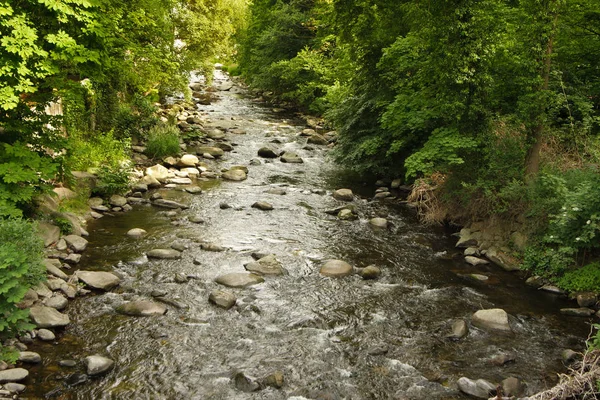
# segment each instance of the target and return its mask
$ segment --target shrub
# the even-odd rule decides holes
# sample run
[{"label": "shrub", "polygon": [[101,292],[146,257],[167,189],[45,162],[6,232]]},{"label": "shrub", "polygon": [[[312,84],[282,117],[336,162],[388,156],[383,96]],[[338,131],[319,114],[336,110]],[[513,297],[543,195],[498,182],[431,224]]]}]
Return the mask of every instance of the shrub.
[{"label": "shrub", "polygon": [[103,166],[97,170],[98,182],[96,186],[93,190],[94,193],[100,196],[107,197],[116,194],[125,192],[128,190],[130,183],[131,168],[128,163],[123,163],[122,165],[117,167]]},{"label": "shrub", "polygon": [[22,219],[0,219],[0,334],[15,334],[24,330],[33,329],[34,325],[27,322],[29,311],[17,308],[16,304],[22,300],[28,289],[41,281],[45,276],[45,269],[42,263],[43,243],[38,235],[35,225]]},{"label": "shrub", "polygon": [[61,217],[55,217],[53,220],[54,224],[59,228],[62,235],[67,235],[72,233],[73,227],[72,223],[67,218]]},{"label": "shrub", "polygon": [[85,171],[103,166],[109,166],[114,169],[118,168],[121,164],[129,159],[130,139],[116,139],[112,130],[105,133],[96,133],[89,136],[80,132],[75,132],[70,135],[69,142],[69,154],[67,160],[67,167],[71,170],[80,170]]},{"label": "shrub", "polygon": [[574,292],[577,291],[597,291],[600,287],[600,263],[596,262],[583,266],[583,267],[566,272],[557,282],[560,287],[566,290]]},{"label": "shrub", "polygon": [[146,153],[153,158],[159,158],[167,156],[172,156],[178,154],[180,150],[179,141],[179,131],[176,126],[172,125],[161,124],[154,127],[149,131],[148,138],[146,145]]}]

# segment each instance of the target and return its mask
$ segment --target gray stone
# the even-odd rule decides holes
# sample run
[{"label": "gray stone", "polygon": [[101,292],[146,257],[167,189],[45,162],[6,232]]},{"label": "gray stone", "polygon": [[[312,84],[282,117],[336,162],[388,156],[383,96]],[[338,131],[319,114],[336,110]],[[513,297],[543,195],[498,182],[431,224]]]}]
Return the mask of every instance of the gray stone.
[{"label": "gray stone", "polygon": [[[164,183],[170,175],[169,170],[162,165],[158,164],[150,167],[145,170],[145,175],[155,179],[155,180],[159,182]],[[146,184],[150,187],[152,187],[149,181],[145,180],[141,182]]]},{"label": "gray stone", "polygon": [[239,169],[231,169],[222,174],[222,178],[226,180],[235,181],[242,181],[247,179],[247,175],[243,170]]},{"label": "gray stone", "polygon": [[173,209],[179,209],[177,208],[186,209],[190,207],[186,205],[175,201],[163,199],[157,199],[152,202],[152,205],[164,208]]},{"label": "gray stone", "polygon": [[260,386],[258,382],[253,378],[246,376],[244,373],[240,372],[235,375],[233,379],[235,387],[239,390],[243,392],[248,392],[246,393],[254,392],[260,390]]},{"label": "gray stone", "polygon": [[501,383],[503,395],[507,397],[520,397],[524,392],[524,386],[518,378],[514,377],[505,378]]},{"label": "gray stone", "polygon": [[297,164],[304,163],[303,159],[295,153],[291,152],[285,152],[280,158],[281,162],[286,163],[295,163]]},{"label": "gray stone", "polygon": [[489,261],[473,256],[466,256],[465,259],[465,261],[469,264],[474,266],[483,265],[489,264]]},{"label": "gray stone", "polygon": [[44,246],[47,247],[59,241],[60,237],[60,229],[56,226],[47,222],[42,221],[38,223],[38,230],[41,237],[44,242]]},{"label": "gray stone", "polygon": [[252,208],[254,208],[265,211],[269,211],[274,209],[272,205],[269,203],[265,201],[258,201],[253,204],[252,203]]},{"label": "gray stone", "polygon": [[25,363],[36,364],[41,362],[42,361],[41,357],[38,353],[30,351],[20,351],[18,360]]},{"label": "gray stone", "polygon": [[513,232],[510,237],[512,243],[516,249],[522,252],[525,251],[526,245],[527,247],[528,238],[527,236],[520,232]]},{"label": "gray stone", "polygon": [[561,314],[570,316],[583,317],[589,317],[595,314],[595,311],[589,308],[583,307],[579,308],[563,308],[560,310]]},{"label": "gray stone", "polygon": [[288,192],[284,189],[280,188],[273,188],[268,190],[264,193],[275,195],[279,195],[279,196],[288,194],[286,193]]},{"label": "gray stone", "polygon": [[247,273],[230,273],[220,276],[215,279],[215,282],[224,286],[236,288],[242,288],[262,283],[264,282],[264,279],[260,276],[256,274],[245,272]]},{"label": "gray stone", "polygon": [[[139,182],[139,184],[142,184],[147,186],[147,188],[152,189],[160,188],[161,186],[161,182],[153,176],[151,175],[145,175]],[[167,177],[168,175],[168,169],[167,171]],[[165,179],[166,181],[166,176]]]},{"label": "gray stone", "polygon": [[81,258],[81,254],[73,253],[71,254],[70,254],[63,260],[66,262],[70,264],[77,264],[80,262]]},{"label": "gray stone", "polygon": [[188,221],[193,222],[191,223],[201,224],[205,222],[204,218],[198,215],[194,216],[192,216],[188,218]]},{"label": "gray stone", "polygon": [[179,177],[175,178],[169,178],[167,181],[168,184],[183,185],[187,185],[192,184],[192,180],[190,178],[184,177]]},{"label": "gray stone", "polygon": [[477,246],[478,242],[476,238],[472,236],[472,235],[469,229],[462,229],[460,233],[460,237],[456,245],[457,248],[465,248]]},{"label": "gray stone", "polygon": [[173,249],[154,249],[146,253],[148,258],[165,259],[177,259],[181,258],[181,252],[178,251]]},{"label": "gray stone", "polygon": [[78,292],[78,288],[75,285],[66,283],[62,285],[60,289],[67,297],[71,299],[75,298]]},{"label": "gray stone", "polygon": [[121,279],[115,275],[109,272],[99,271],[85,271],[81,270],[77,272],[77,277],[82,281],[88,286],[95,289],[103,290],[107,291],[120,284]]},{"label": "gray stone", "polygon": [[544,283],[544,281],[542,277],[538,276],[532,276],[527,279],[525,283],[529,286],[531,286],[537,288],[541,287]]},{"label": "gray stone", "polygon": [[487,309],[483,310],[480,310],[474,313],[472,317],[472,324],[480,328],[508,332],[512,331],[509,323],[508,314],[504,310],[500,309]]},{"label": "gray stone", "polygon": [[328,277],[339,278],[351,275],[353,272],[353,267],[349,264],[344,261],[340,260],[329,260],[324,263],[321,268],[320,271],[321,274]]},{"label": "gray stone", "polygon": [[225,142],[217,142],[219,143],[215,143],[214,146],[219,148],[227,152],[233,151],[234,148],[232,144]]},{"label": "gray stone", "polygon": [[445,336],[450,339],[460,339],[464,337],[468,334],[468,327],[467,323],[463,320],[462,319],[458,319],[453,322],[451,329],[451,333],[449,335]]},{"label": "gray stone", "polygon": [[[65,240],[61,238],[57,243],[56,246],[56,250],[61,251],[61,252],[67,250],[68,246]],[[91,213],[93,217],[94,212],[92,210]]]},{"label": "gray stone", "polygon": [[11,382],[10,383],[6,383],[4,386],[4,389],[7,390],[12,393],[19,393],[23,392],[26,388],[26,386],[22,384]]},{"label": "gray stone", "polygon": [[585,292],[583,293],[578,293],[576,298],[577,302],[580,307],[592,307],[596,304],[597,300],[597,296],[595,293],[591,292]]},{"label": "gray stone", "polygon": [[112,195],[109,200],[109,204],[110,204],[115,207],[123,207],[126,203],[127,205],[127,200],[125,197],[118,195]]},{"label": "gray stone", "polygon": [[132,316],[143,316],[162,315],[167,312],[167,308],[162,304],[150,301],[145,300],[136,301],[128,302],[117,307],[117,312],[127,315]]},{"label": "gray stone", "polygon": [[203,190],[200,187],[196,186],[191,186],[193,187],[188,187],[184,190],[187,192],[191,194],[201,194]]},{"label": "gray stone", "polygon": [[55,293],[54,295],[45,299],[44,299],[43,303],[46,307],[50,307],[55,309],[58,310],[62,310],[66,308],[68,304],[68,299],[64,296],[61,294]]},{"label": "gray stone", "polygon": [[542,286],[538,289],[540,290],[556,294],[564,295],[565,293],[563,290],[556,286],[549,284],[547,284]]},{"label": "gray stone", "polygon": [[381,271],[380,268],[374,265],[371,265],[366,267],[360,271],[360,274],[363,279],[368,280],[377,279],[381,275]]},{"label": "gray stone", "polygon": [[262,157],[263,158],[276,158],[279,156],[278,151],[274,148],[270,146],[264,146],[258,150],[258,156]]},{"label": "gray stone", "polygon": [[41,282],[36,285],[31,288],[36,292],[36,294],[40,297],[51,297],[53,294],[51,290],[43,283]]},{"label": "gray stone", "polygon": [[322,136],[316,133],[314,133],[308,138],[307,143],[309,144],[322,145],[326,145],[329,143],[327,139],[326,139]]},{"label": "gray stone", "polygon": [[394,179],[391,183],[390,187],[392,188],[390,189],[397,189],[401,186],[402,182],[402,179]]},{"label": "gray stone", "polygon": [[478,248],[476,247],[469,247],[464,250],[464,256],[479,256],[480,254],[480,252]]},{"label": "gray stone", "polygon": [[235,305],[237,299],[235,295],[231,293],[219,290],[213,290],[209,296],[209,302],[227,310],[231,308]]},{"label": "gray stone", "polygon": [[15,368],[11,369],[0,371],[0,383],[15,382],[21,381],[28,377],[29,373],[26,369],[20,368]]},{"label": "gray stone", "polygon": [[68,325],[70,322],[69,316],[61,313],[55,309],[50,307],[44,306],[35,306],[30,308],[30,316],[35,325],[39,328],[45,328],[62,327]]},{"label": "gray stone", "polygon": [[76,366],[77,364],[78,363],[74,360],[60,360],[58,364],[63,367],[66,367],[71,368]]},{"label": "gray stone", "polygon": [[139,182],[133,186],[132,191],[137,193],[146,192],[148,191],[148,185],[145,183]]},{"label": "gray stone", "polygon": [[479,398],[488,399],[491,395],[496,389],[494,385],[489,382],[482,379],[479,379],[475,381],[465,377],[461,377],[457,383],[458,389],[464,393]]},{"label": "gray stone", "polygon": [[283,387],[284,383],[284,374],[280,371],[276,371],[261,379],[261,382],[262,386],[268,387],[272,387],[277,389],[281,389]]},{"label": "gray stone", "polygon": [[216,244],[212,243],[202,243],[200,247],[201,247],[202,250],[214,252],[222,252],[226,250],[226,248]]},{"label": "gray stone", "polygon": [[247,271],[253,272],[257,273],[261,275],[281,275],[284,273],[284,269],[282,268],[281,264],[274,255],[268,255],[256,261],[250,263],[245,266]]},{"label": "gray stone", "polygon": [[507,271],[520,271],[519,261],[513,257],[501,250],[492,247],[486,250],[486,257],[492,262]]},{"label": "gray stone", "polygon": [[[23,309],[31,307],[34,303],[38,301],[39,297],[37,292],[36,291],[32,289],[28,289],[23,298],[20,302],[15,305],[19,308]],[[47,288],[46,286],[46,290],[48,290]],[[52,292],[50,292],[51,296]]]},{"label": "gray stone", "polygon": [[377,217],[378,218],[372,218],[369,222],[370,225],[374,227],[384,229],[388,227],[388,222],[385,218],[381,218]]},{"label": "gray stone", "polygon": [[339,211],[339,212],[337,216],[339,220],[349,221],[358,219],[358,216],[350,209],[344,208]]},{"label": "gray stone", "polygon": [[44,264],[48,273],[56,277],[66,280],[68,280],[69,277],[61,270],[60,271],[61,264],[59,260],[53,259],[44,259]]},{"label": "gray stone", "polygon": [[223,156],[224,154],[224,150],[218,147],[208,147],[204,146],[206,147],[198,147],[195,149],[197,154],[201,154],[202,155],[207,154],[215,158],[219,158]]},{"label": "gray stone", "polygon": [[127,233],[128,236],[135,238],[139,238],[146,235],[147,233],[144,229],[138,228],[132,228],[134,229],[130,229]]},{"label": "gray stone", "polygon": [[181,159],[177,162],[177,166],[183,168],[190,167],[194,167],[200,162],[197,156],[195,155],[190,154],[186,154],[181,157]]},{"label": "gray stone", "polygon": [[69,235],[64,237],[65,240],[70,248],[77,252],[81,252],[85,250],[88,244],[88,241],[80,236],[74,235]]},{"label": "gray stone", "polygon": [[354,197],[353,192],[349,189],[338,189],[333,193],[333,197],[338,200],[343,201],[353,201]]},{"label": "gray stone", "polygon": [[85,358],[84,363],[86,366],[86,373],[91,376],[99,375],[109,371],[114,367],[114,361],[106,357],[99,355],[93,355]]},{"label": "gray stone", "polygon": [[55,334],[51,331],[47,329],[41,329],[37,331],[37,336],[40,340],[45,341],[52,341],[56,339],[56,338]]},{"label": "gray stone", "polygon": [[53,291],[60,290],[61,286],[67,283],[62,279],[53,277],[49,277],[45,283],[48,288]]}]

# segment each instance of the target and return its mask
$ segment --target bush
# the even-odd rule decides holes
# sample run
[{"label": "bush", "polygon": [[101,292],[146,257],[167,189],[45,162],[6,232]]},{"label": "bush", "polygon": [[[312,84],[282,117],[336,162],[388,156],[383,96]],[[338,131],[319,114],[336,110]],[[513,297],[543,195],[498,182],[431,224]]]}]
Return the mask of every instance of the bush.
[{"label": "bush", "polygon": [[98,182],[92,192],[103,197],[107,197],[112,195],[126,192],[128,190],[130,183],[131,168],[128,163],[124,163],[120,166],[115,168],[108,166],[101,167],[97,170]]},{"label": "bush", "polygon": [[42,263],[43,243],[38,235],[35,225],[22,219],[0,219],[0,334],[8,334],[12,335],[25,330],[33,329],[34,325],[27,322],[29,311],[17,308],[16,304],[22,300],[28,289],[43,280],[45,276],[45,269]]},{"label": "bush", "polygon": [[176,126],[172,125],[161,124],[154,127],[149,131],[148,138],[146,145],[146,153],[153,158],[158,158],[177,155],[180,151],[179,132],[178,128]]},{"label": "bush", "polygon": [[580,291],[598,291],[600,287],[600,263],[596,262],[574,270],[566,272],[557,282],[560,287],[571,292]]},{"label": "bush", "polygon": [[130,159],[129,155],[130,143],[129,139],[116,139],[112,130],[105,133],[96,133],[92,135],[87,135],[80,132],[75,132],[70,135],[69,142],[69,154],[67,160],[67,166],[69,170],[77,170],[86,171],[89,169],[94,169],[107,166],[116,169],[124,162]]}]

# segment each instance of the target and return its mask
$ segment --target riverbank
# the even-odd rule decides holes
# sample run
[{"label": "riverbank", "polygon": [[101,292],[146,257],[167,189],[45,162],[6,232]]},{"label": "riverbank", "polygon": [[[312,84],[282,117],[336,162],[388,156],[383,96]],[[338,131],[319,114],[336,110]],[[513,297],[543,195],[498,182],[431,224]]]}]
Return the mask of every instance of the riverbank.
[{"label": "riverbank", "polygon": [[[149,165],[143,181],[130,196],[94,205],[98,218],[88,221],[87,245],[77,265],[63,272],[83,280],[85,273],[69,274],[75,269],[107,273],[118,278],[118,286],[98,288],[70,302],[65,311],[70,323],[54,332],[57,339],[43,343],[34,337],[28,348],[39,354],[42,361],[31,367],[24,396],[65,395],[124,398],[140,397],[285,398],[334,396],[356,398],[384,398],[394,394],[412,399],[463,398],[455,386],[461,377],[499,382],[512,377],[528,384],[528,391],[540,390],[555,372],[564,370],[560,353],[564,347],[581,349],[587,327],[577,319],[566,319],[555,311],[562,299],[525,288],[515,276],[488,265],[468,266],[446,232],[422,226],[392,190],[375,198],[326,160],[327,144],[306,143],[314,135],[304,123],[247,99],[240,88],[232,86],[218,94],[220,100],[177,117],[188,125],[199,117],[207,136],[197,143],[187,142],[186,152],[191,155],[160,167]],[[510,335],[474,322],[473,316],[479,309],[506,309]],[[92,375],[86,358],[97,354],[113,361],[107,370]],[[340,279],[324,277],[332,274],[329,258],[343,260],[332,267]],[[244,287],[227,288],[221,283],[233,279]],[[467,332],[451,338],[461,320]],[[145,318],[128,315],[140,312],[160,314]],[[472,279],[475,274],[488,276],[486,282]],[[230,145],[231,151],[222,150],[218,143]],[[183,159],[196,165],[179,165]],[[91,290],[74,284],[78,291]]]}]

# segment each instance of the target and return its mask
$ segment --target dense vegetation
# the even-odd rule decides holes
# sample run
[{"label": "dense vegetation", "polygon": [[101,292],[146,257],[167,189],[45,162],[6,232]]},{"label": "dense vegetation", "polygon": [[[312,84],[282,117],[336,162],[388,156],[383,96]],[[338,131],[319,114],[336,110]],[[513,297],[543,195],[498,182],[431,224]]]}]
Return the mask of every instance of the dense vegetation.
[{"label": "dense vegetation", "polygon": [[[181,92],[189,96],[187,84],[191,70],[209,72],[217,57],[230,55],[235,25],[242,22],[245,0],[135,0],[131,1],[103,0],[0,0],[0,157],[0,337],[31,327],[26,324],[27,310],[18,310],[15,305],[22,299],[27,289],[40,281],[45,275],[41,266],[42,250],[34,225],[27,219],[34,217],[34,200],[57,184],[73,185],[70,171],[88,171],[97,174],[98,182],[94,190],[101,195],[109,195],[126,189],[130,179],[129,153],[132,141],[167,132],[161,127],[155,128],[158,122],[154,103],[172,93]],[[179,149],[179,137],[171,135],[166,145],[160,143],[155,155],[159,156]]]},{"label": "dense vegetation", "polygon": [[595,0],[448,1],[428,2],[413,0],[255,0],[250,7],[247,29],[241,37],[240,68],[249,83],[309,112],[322,114],[338,132],[337,160],[361,172],[387,178],[402,176],[409,182],[428,189],[431,219],[464,222],[493,218],[520,221],[530,240],[523,267],[554,280],[569,290],[600,290],[600,267],[594,260],[598,258],[600,223],[599,147],[600,117],[600,11]]}]

